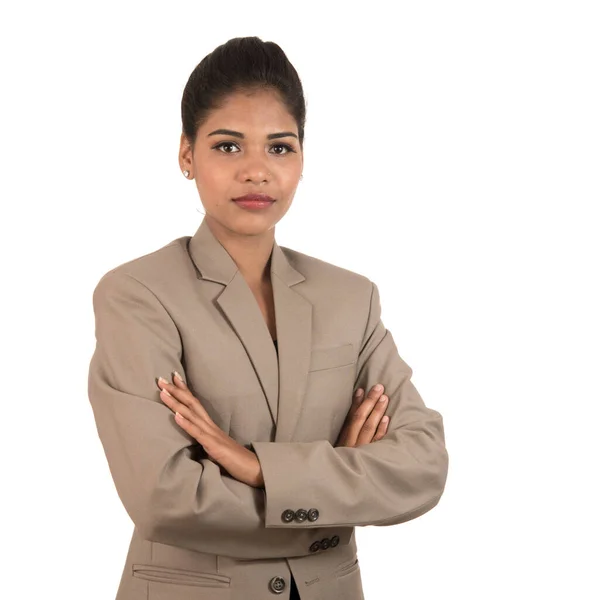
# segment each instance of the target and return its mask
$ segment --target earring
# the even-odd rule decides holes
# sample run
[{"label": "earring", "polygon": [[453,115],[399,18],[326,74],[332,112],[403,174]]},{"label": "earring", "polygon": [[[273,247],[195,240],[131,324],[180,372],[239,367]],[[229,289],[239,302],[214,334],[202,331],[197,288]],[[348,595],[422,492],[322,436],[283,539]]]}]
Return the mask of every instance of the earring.
[{"label": "earring", "polygon": [[300,180],[304,179],[303,178],[303,172],[300,177]]},{"label": "earring", "polygon": [[187,179],[189,176],[189,172],[188,170],[184,170],[183,173],[183,174]]}]

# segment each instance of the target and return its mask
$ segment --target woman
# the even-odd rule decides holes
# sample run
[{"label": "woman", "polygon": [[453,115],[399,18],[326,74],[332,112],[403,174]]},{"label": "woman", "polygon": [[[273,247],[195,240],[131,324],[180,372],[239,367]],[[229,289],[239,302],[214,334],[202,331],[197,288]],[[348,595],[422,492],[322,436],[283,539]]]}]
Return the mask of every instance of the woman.
[{"label": "woman", "polygon": [[299,76],[278,45],[252,37],[232,39],[204,58],[190,76],[183,95],[179,165],[187,180],[194,180],[206,214],[194,236],[184,236],[155,251],[114,268],[102,277],[93,293],[97,345],[89,367],[89,397],[116,489],[135,526],[116,600],[257,599],[278,595],[305,600],[363,600],[354,526],[397,524],[420,516],[438,504],[447,476],[448,461],[441,414],[426,407],[410,379],[412,371],[399,355],[391,335],[381,321],[378,288],[366,277],[276,244],[275,227],[289,209],[302,173],[305,105]]}]

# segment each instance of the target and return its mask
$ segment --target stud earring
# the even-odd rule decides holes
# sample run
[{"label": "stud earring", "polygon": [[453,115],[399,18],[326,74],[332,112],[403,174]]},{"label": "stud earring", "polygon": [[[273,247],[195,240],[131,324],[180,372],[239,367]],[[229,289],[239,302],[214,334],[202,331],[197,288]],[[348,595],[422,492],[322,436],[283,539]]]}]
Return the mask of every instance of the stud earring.
[{"label": "stud earring", "polygon": [[189,172],[188,170],[184,170],[183,173],[183,174],[187,179],[189,176]]}]

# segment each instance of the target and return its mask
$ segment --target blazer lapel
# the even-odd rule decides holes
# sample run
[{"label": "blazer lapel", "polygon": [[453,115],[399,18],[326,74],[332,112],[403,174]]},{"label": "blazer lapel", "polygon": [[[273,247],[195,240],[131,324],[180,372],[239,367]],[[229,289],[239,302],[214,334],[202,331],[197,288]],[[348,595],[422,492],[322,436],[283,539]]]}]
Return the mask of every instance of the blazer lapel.
[{"label": "blazer lapel", "polygon": [[277,428],[274,442],[290,442],[301,411],[306,387],[311,354],[312,328],[312,304],[291,287],[306,279],[303,275],[290,265],[280,247],[275,243],[272,256],[271,275],[273,290],[278,345],[279,367],[279,395]]},{"label": "blazer lapel", "polygon": [[[245,349],[260,382],[271,415],[276,428],[274,441],[290,442],[300,413],[307,381],[311,350],[312,304],[291,287],[305,280],[304,276],[291,265],[281,247],[275,241],[271,256],[271,273],[278,345],[278,357],[260,307],[233,259],[213,234],[204,218],[195,234],[189,241],[189,252],[203,279],[225,285],[219,296],[214,300],[229,322]],[[231,376],[231,365],[228,365],[228,376]]]}]

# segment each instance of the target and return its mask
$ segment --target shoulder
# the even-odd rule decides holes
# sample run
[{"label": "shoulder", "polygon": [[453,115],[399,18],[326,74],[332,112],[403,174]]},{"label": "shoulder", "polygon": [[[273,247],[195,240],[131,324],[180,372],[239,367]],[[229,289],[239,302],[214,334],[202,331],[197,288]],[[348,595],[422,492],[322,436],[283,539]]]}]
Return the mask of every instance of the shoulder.
[{"label": "shoulder", "polygon": [[330,291],[333,296],[341,294],[349,296],[353,294],[364,296],[371,295],[374,284],[368,277],[362,274],[328,262],[287,247],[280,246],[290,264],[306,278],[307,287],[314,286]]},{"label": "shoulder", "polygon": [[178,279],[179,271],[194,272],[187,248],[191,236],[182,236],[171,241],[162,247],[115,266],[102,275],[95,286],[95,293],[108,289],[113,286],[125,285],[126,283],[135,281],[149,289],[154,289]]}]

